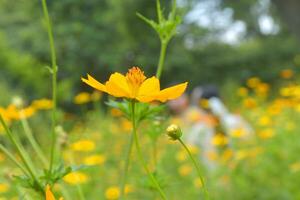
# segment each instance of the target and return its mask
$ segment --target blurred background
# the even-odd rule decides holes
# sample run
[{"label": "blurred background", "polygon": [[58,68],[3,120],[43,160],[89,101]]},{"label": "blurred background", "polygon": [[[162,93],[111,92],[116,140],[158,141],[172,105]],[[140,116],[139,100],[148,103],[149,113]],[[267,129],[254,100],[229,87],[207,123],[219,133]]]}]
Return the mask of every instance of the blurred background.
[{"label": "blurred background", "polygon": [[[298,15],[300,8],[300,2],[296,0],[244,0],[240,1],[228,0],[178,0],[178,5],[184,21],[178,30],[178,34],[169,46],[165,69],[162,79],[164,84],[189,80],[191,88],[200,84],[215,84],[221,86],[240,84],[252,76],[258,76],[268,83],[277,84],[280,70],[286,69],[299,70],[300,60],[299,48],[300,32],[300,21]],[[156,68],[159,52],[159,42],[155,32],[136,16],[136,12],[142,13],[149,18],[156,19],[155,1],[125,0],[90,0],[86,1],[76,0],[48,0],[49,8],[53,22],[59,69],[59,103],[67,105],[75,94],[88,88],[80,82],[80,77],[88,73],[94,74],[99,80],[104,81],[109,74],[114,71],[126,72],[128,67],[137,65],[143,68],[148,76],[154,74]],[[46,67],[50,62],[48,42],[41,11],[40,1],[11,0],[0,0],[0,63],[1,67],[0,80],[0,88],[3,94],[0,99],[1,105],[10,103],[12,95],[26,96],[28,100],[43,97],[50,97],[50,77]],[[167,14],[170,0],[163,0],[162,4]]]},{"label": "blurred background", "polygon": [[[300,181],[299,139],[300,125],[300,86],[299,82],[300,62],[300,0],[177,0],[178,10],[182,17],[182,23],[168,47],[165,67],[161,78],[162,88],[185,81],[189,81],[188,94],[168,104],[169,109],[164,111],[160,117],[149,120],[143,124],[141,138],[148,164],[155,169],[171,199],[199,199],[203,187],[185,153],[177,143],[171,143],[165,135],[165,129],[170,124],[179,124],[184,132],[183,136],[194,156],[199,156],[212,199],[231,199],[251,200],[256,199],[289,200],[300,199],[299,185]],[[155,74],[160,48],[159,39],[153,30],[136,16],[137,11],[150,19],[157,20],[155,0],[47,0],[52,21],[59,69],[58,74],[58,135],[64,161],[69,164],[94,166],[64,177],[64,181],[71,192],[71,197],[63,195],[67,199],[76,199],[76,186],[81,185],[86,199],[118,199],[110,196],[110,190],[118,192],[119,176],[129,135],[132,129],[131,123],[123,117],[124,113],[117,109],[102,105],[108,98],[81,82],[80,78],[88,73],[102,82],[106,81],[109,75],[116,71],[124,73],[132,66],[140,66],[148,77]],[[24,144],[29,147],[28,140],[23,133],[32,132],[48,156],[51,107],[51,76],[47,67],[50,63],[49,44],[40,0],[0,0],[0,112],[7,114],[9,125]],[[133,189],[129,193],[128,199],[157,199],[146,178],[141,179],[143,171],[139,167],[137,160],[133,159],[129,182]],[[0,199],[15,198],[17,193],[23,197],[11,175],[15,171],[10,168],[4,155],[0,152],[0,172],[5,175],[0,178]],[[160,0],[165,14],[169,13],[171,0]],[[6,137],[0,137],[0,143],[10,147]],[[204,131],[208,137],[198,137]],[[0,136],[4,133],[0,126]],[[19,117],[22,110],[24,117]]]}]

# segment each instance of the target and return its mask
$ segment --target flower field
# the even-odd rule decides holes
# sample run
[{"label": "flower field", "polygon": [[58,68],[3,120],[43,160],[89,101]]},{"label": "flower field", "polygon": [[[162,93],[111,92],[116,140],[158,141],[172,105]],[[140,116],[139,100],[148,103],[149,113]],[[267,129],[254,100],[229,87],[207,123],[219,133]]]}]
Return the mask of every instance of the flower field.
[{"label": "flower field", "polygon": [[[59,72],[65,66],[60,66],[56,46],[55,23],[52,23],[50,1],[41,0],[40,8],[45,32],[40,33],[48,36],[48,41],[44,41],[49,47],[49,62],[46,68],[48,78],[41,84],[46,85],[49,91],[48,95],[35,98],[31,95],[12,95],[8,103],[0,104],[0,200],[24,199],[29,200],[116,200],[120,199],[137,200],[198,200],[249,200],[258,199],[287,200],[300,199],[300,192],[298,188],[300,181],[300,135],[300,87],[296,56],[293,61],[295,66],[285,67],[274,73],[275,81],[254,73],[241,82],[228,81],[216,89],[212,87],[195,87],[189,77],[176,81],[164,78],[166,74],[177,74],[167,68],[166,57],[172,44],[171,39],[176,36],[183,18],[179,13],[176,1],[170,2],[168,14],[157,0],[155,9],[158,20],[153,20],[139,13],[137,15],[143,25],[156,33],[156,39],[160,48],[158,54],[157,66],[149,71],[141,64],[125,67],[120,70],[110,69],[98,78],[96,70],[86,69],[84,74],[73,75],[81,86],[72,93],[64,81],[65,75]],[[67,100],[61,100],[63,96],[72,96]]]}]

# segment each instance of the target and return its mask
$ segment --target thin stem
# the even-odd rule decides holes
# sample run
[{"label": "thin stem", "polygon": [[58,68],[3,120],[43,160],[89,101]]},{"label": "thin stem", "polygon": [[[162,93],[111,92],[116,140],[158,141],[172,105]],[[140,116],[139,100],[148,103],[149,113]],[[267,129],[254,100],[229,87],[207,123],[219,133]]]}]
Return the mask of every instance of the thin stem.
[{"label": "thin stem", "polygon": [[52,100],[53,106],[52,111],[51,130],[52,138],[51,147],[50,151],[51,151],[50,155],[49,172],[52,173],[54,159],[55,153],[55,147],[57,138],[56,135],[55,131],[56,121],[56,103],[57,99],[56,95],[57,85],[57,70],[56,57],[54,41],[53,37],[53,33],[51,24],[48,11],[46,0],[42,0],[42,4],[44,17],[46,21],[48,35],[50,48],[51,54],[52,74]]},{"label": "thin stem", "polygon": [[16,160],[12,153],[10,153],[8,149],[6,149],[1,143],[0,145],[0,149],[15,165],[19,167],[22,172],[27,176],[29,176],[29,175],[25,168],[20,162]]},{"label": "thin stem", "polygon": [[29,126],[28,122],[24,115],[24,111],[22,110],[20,111],[21,123],[22,125],[26,136],[32,146],[34,150],[37,154],[37,155],[44,165],[45,166],[47,166],[48,162],[38,143],[36,141]]},{"label": "thin stem", "polygon": [[167,200],[167,198],[165,194],[161,188],[161,187],[156,179],[150,171],[147,166],[142,154],[141,150],[137,133],[136,127],[135,110],[135,102],[133,99],[131,109],[131,112],[132,118],[133,132],[135,144],[136,148],[138,153],[139,159],[141,162],[144,168],[148,175],[155,187],[158,191],[161,196],[162,199]]},{"label": "thin stem", "polygon": [[164,66],[164,64],[166,53],[168,42],[165,41],[161,39],[161,42],[160,55],[157,69],[156,76],[159,80],[160,77]]},{"label": "thin stem", "polygon": [[25,150],[24,149],[17,141],[8,127],[5,122],[1,115],[0,114],[0,119],[1,123],[5,130],[9,139],[11,142],[15,147],[20,156],[21,159],[25,167],[32,178],[39,187],[39,189],[42,193],[44,190],[44,189],[38,180],[38,179],[34,171],[32,164],[29,164],[32,162],[30,161],[29,160]]},{"label": "thin stem", "polygon": [[125,185],[127,180],[127,176],[130,162],[131,154],[134,138],[133,134],[133,132],[130,137],[129,143],[127,149],[125,161],[125,164],[122,177],[120,188],[120,196],[119,198],[120,200],[124,198],[123,197],[125,192]]},{"label": "thin stem", "polygon": [[180,138],[178,139],[179,141],[187,152],[195,167],[199,177],[201,181],[202,186],[203,186],[205,197],[205,199],[210,199],[208,193],[204,180],[201,174],[201,170],[198,163],[196,161],[193,157],[190,151],[183,141]]},{"label": "thin stem", "polygon": [[152,142],[152,146],[153,160],[153,166],[155,170],[157,163],[157,139],[156,139]]}]

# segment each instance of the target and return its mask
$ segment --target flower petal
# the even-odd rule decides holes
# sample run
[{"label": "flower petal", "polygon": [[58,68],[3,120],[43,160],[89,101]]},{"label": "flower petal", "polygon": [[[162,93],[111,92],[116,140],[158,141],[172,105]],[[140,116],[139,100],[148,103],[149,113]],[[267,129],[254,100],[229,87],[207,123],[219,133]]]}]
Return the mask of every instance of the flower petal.
[{"label": "flower petal", "polygon": [[103,84],[99,82],[91,76],[88,73],[87,77],[88,75],[88,79],[81,78],[82,81],[92,87],[98,90],[105,92],[107,92],[106,89],[105,85],[103,85]]},{"label": "flower petal", "polygon": [[119,73],[115,73],[111,75],[109,79],[106,83],[105,85],[108,93],[112,95],[112,96],[119,97],[124,97],[133,98],[130,96],[130,92],[127,81],[125,76]]},{"label": "flower petal", "polygon": [[46,200],[55,200],[55,198],[52,192],[51,191],[50,187],[48,184],[46,187]]},{"label": "flower petal", "polygon": [[153,77],[146,79],[142,84],[139,89],[138,96],[137,94],[137,99],[142,102],[150,102],[154,100],[156,95],[157,95],[160,90],[160,85],[159,80],[155,77],[153,75]]},{"label": "flower petal", "polygon": [[179,84],[165,89],[160,91],[156,97],[155,99],[160,101],[162,102],[166,102],[164,101],[175,99],[181,96],[184,92],[186,88],[188,83],[186,81],[185,83]]}]

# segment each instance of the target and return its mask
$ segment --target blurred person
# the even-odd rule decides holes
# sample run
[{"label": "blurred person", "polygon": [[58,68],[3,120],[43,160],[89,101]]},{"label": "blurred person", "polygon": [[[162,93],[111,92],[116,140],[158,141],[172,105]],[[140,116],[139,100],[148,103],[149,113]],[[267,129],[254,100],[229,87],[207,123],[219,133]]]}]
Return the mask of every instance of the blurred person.
[{"label": "blurred person", "polygon": [[230,134],[236,130],[243,129],[245,134],[249,136],[252,132],[252,130],[248,123],[240,116],[235,114],[230,113],[222,101],[220,97],[219,92],[217,87],[213,85],[206,85],[208,86],[197,87],[192,91],[191,96],[191,104],[189,108],[186,113],[187,114],[193,110],[193,112],[197,111],[201,117],[197,120],[192,123],[189,123],[190,127],[187,132],[185,139],[187,143],[191,145],[195,145],[201,148],[202,153],[200,158],[210,170],[216,168],[215,158],[219,153],[219,151],[223,151],[227,149],[231,146],[229,138]]}]

